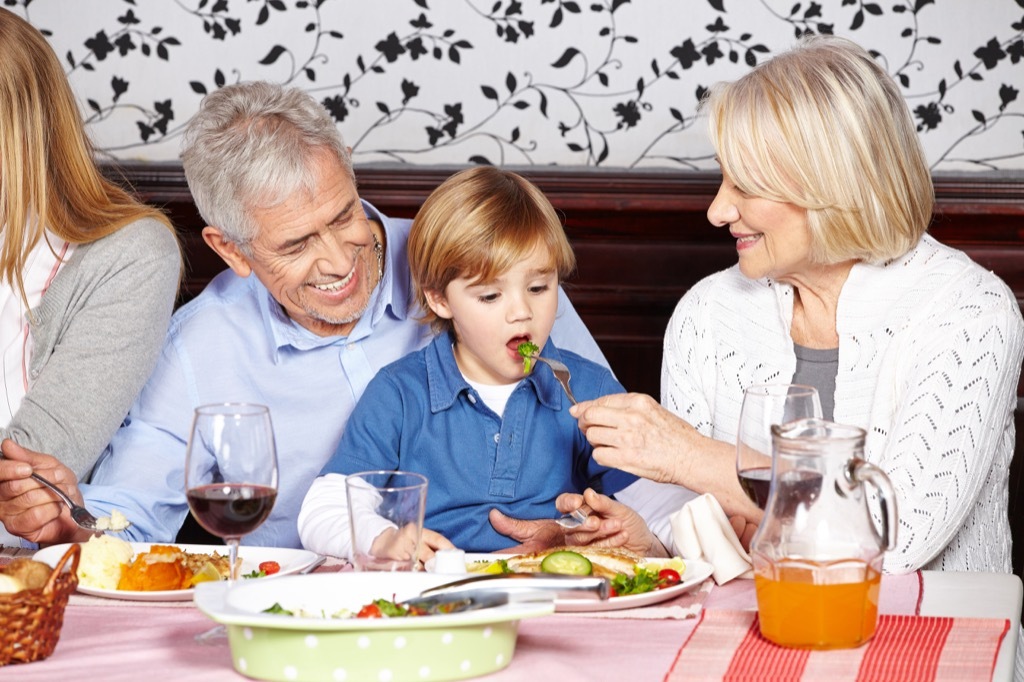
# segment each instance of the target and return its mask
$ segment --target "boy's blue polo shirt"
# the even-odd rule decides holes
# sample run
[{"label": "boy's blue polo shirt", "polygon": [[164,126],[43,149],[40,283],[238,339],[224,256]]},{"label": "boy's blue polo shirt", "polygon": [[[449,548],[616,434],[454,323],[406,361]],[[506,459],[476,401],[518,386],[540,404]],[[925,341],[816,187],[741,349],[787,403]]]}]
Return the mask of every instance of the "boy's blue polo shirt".
[{"label": "boy's blue polo shirt", "polygon": [[[445,536],[459,548],[472,552],[491,552],[517,545],[516,541],[495,532],[487,517],[493,507],[512,517],[526,519],[556,518],[555,498],[563,492],[582,492],[587,486],[610,496],[637,480],[632,474],[598,465],[591,457],[592,448],[568,411],[570,404],[548,368],[539,365],[513,390],[502,418],[495,414],[461,375],[453,355],[451,335],[441,334],[427,346],[383,368],[370,383],[351,416],[336,452],[321,473],[349,474],[365,470],[404,470],[423,474],[429,479],[425,526]],[[607,369],[568,351],[560,351],[549,341],[541,355],[563,361],[571,370],[573,392],[580,401],[625,391]]]}]

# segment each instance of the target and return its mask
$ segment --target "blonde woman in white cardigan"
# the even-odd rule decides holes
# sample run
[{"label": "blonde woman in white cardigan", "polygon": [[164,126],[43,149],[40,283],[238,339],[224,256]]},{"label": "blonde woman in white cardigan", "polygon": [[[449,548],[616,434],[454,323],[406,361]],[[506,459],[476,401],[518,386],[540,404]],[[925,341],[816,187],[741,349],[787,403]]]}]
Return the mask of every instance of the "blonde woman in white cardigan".
[{"label": "blonde woman in white cardigan", "polygon": [[713,87],[705,105],[724,180],[707,214],[713,226],[728,229],[736,241],[738,265],[700,281],[679,302],[665,336],[661,404],[638,394],[608,396],[573,408],[601,464],[716,495],[728,513],[748,519],[747,539],[760,516],[739,487],[734,470],[734,437],[744,387],[760,383],[812,382],[820,389],[828,417],[867,429],[866,458],[887,472],[897,491],[900,522],[897,548],[885,556],[884,568],[894,573],[918,568],[1011,572],[1007,476],[1014,445],[1013,413],[1024,345],[1024,325],[1014,295],[997,276],[925,234],[933,209],[932,179],[910,116],[896,85],[866,51],[847,40],[822,35],[764,63],[738,81]]}]

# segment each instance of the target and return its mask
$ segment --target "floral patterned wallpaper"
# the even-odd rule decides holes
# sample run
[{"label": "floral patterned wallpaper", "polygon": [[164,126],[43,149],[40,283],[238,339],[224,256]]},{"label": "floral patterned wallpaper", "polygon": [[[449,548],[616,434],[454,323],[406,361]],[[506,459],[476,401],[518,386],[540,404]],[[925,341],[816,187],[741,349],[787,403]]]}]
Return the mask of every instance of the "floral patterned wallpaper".
[{"label": "floral patterned wallpaper", "polygon": [[63,60],[98,148],[117,159],[176,160],[182,128],[205,94],[228,83],[263,78],[304,88],[324,103],[355,152],[356,163],[549,165],[624,168],[710,169],[715,167],[696,106],[701,92],[716,81],[736,78],[752,66],[785,49],[806,31],[845,34],[874,52],[902,87],[935,171],[1018,170],[1024,166],[1024,0],[3,0],[3,5],[42,29]]}]

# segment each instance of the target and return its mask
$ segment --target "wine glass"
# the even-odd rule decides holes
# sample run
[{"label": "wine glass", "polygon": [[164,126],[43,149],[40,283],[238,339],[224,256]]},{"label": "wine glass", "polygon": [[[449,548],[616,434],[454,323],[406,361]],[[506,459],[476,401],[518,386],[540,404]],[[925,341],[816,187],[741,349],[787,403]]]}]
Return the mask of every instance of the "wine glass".
[{"label": "wine glass", "polygon": [[187,499],[193,515],[203,528],[224,540],[229,552],[229,587],[237,580],[239,571],[238,548],[241,537],[259,527],[269,515],[277,495],[278,469],[274,436],[269,409],[262,405],[242,403],[224,403],[200,406],[195,409],[191,432],[186,452],[185,481]]},{"label": "wine glass", "polygon": [[817,390],[810,386],[791,384],[761,384],[748,387],[744,393],[737,431],[736,471],[741,486],[750,499],[761,509],[765,509],[767,501],[772,473],[772,446],[771,425],[785,423],[801,418],[822,417],[820,399]]}]

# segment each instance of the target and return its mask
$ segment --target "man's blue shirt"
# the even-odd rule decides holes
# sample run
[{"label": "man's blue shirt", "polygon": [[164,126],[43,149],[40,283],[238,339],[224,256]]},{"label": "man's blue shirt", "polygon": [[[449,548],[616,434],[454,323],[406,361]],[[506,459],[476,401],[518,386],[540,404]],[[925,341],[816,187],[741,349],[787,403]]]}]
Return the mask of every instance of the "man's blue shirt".
[{"label": "man's blue shirt", "polygon": [[[403,470],[424,474],[429,480],[425,526],[445,536],[461,549],[473,552],[492,552],[518,544],[492,530],[487,513],[494,507],[511,517],[525,519],[556,518],[559,514],[553,502],[562,492],[582,492],[587,486],[611,496],[637,479],[633,475],[598,465],[591,457],[592,448],[568,410],[570,404],[549,369],[539,365],[513,389],[502,416],[495,414],[463,377],[454,358],[451,336],[445,333],[423,348],[382,369],[372,380],[352,414],[338,448],[321,473],[349,474],[366,470]],[[582,401],[608,394],[625,391],[608,369],[569,351],[560,351],[549,341],[541,355],[561,360],[570,368],[573,392]]]},{"label": "man's blue shirt", "polygon": [[[188,511],[184,483],[185,450],[195,406],[223,402],[252,402],[270,406],[279,462],[279,494],[271,515],[263,525],[243,540],[243,544],[300,547],[296,518],[307,489],[336,449],[354,405],[379,369],[428,343],[431,337],[429,327],[419,323],[406,252],[410,220],[387,218],[363,201],[367,216],[383,225],[387,242],[384,278],[372,294],[367,309],[348,337],[320,337],[291,321],[257,277],[240,278],[230,270],[220,273],[200,295],[176,312],[157,366],[118,432],[98,462],[89,483],[80,486],[88,508],[95,513],[109,514],[114,507],[125,513],[133,525],[124,536],[134,542],[173,542]],[[605,364],[603,355],[564,294],[560,293],[558,320],[552,333],[558,343]]]}]

